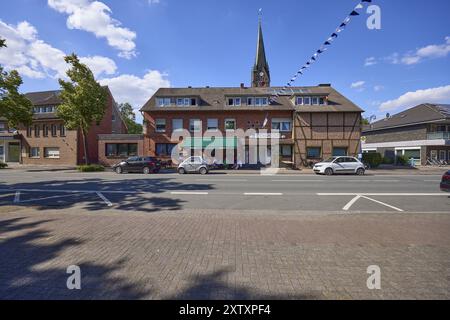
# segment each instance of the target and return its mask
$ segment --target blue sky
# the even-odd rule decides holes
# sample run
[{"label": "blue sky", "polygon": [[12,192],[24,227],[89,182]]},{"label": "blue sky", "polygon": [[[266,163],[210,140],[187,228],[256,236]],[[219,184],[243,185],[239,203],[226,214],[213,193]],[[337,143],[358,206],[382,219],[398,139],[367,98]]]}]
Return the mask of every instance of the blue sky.
[{"label": "blue sky", "polygon": [[[263,8],[263,27],[267,56],[271,70],[272,85],[284,85],[330,35],[359,1],[355,0],[244,0],[126,0],[16,0],[2,1],[0,13],[0,36],[7,39],[9,48],[0,52],[0,63],[8,68],[18,69],[24,77],[23,92],[58,89],[57,77],[64,75],[65,66],[61,59],[64,53],[76,52],[92,68],[101,82],[110,86],[118,102],[130,101],[137,110],[159,86],[185,87],[190,86],[238,86],[242,82],[249,84],[256,48],[258,9]],[[354,18],[332,45],[304,75],[296,80],[295,85],[316,85],[320,83],[330,83],[339,91],[366,110],[366,116],[374,114],[379,118],[425,101],[450,103],[449,57],[450,51],[450,0],[373,0],[373,4],[381,8],[381,30],[369,30],[366,25],[368,14],[364,13]]]}]

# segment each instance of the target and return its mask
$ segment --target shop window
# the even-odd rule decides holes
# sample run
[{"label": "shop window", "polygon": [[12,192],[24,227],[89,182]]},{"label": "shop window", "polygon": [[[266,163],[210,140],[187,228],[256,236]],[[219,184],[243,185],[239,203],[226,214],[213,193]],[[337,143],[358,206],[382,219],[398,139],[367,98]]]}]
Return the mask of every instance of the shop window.
[{"label": "shop window", "polygon": [[307,158],[312,159],[316,159],[320,158],[321,154],[321,148],[319,147],[308,147],[307,150]]}]

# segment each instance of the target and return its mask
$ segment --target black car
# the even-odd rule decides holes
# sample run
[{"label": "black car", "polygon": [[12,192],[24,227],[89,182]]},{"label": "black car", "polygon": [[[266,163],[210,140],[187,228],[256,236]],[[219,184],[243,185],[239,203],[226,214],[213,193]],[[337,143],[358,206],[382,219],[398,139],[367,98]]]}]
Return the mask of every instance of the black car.
[{"label": "black car", "polygon": [[440,189],[445,192],[450,192],[450,171],[448,171],[443,175],[442,180],[440,184]]},{"label": "black car", "polygon": [[113,166],[114,171],[119,174],[127,172],[137,172],[146,174],[153,173],[158,173],[161,168],[161,162],[157,159],[153,157],[131,157],[126,160],[119,163]]}]

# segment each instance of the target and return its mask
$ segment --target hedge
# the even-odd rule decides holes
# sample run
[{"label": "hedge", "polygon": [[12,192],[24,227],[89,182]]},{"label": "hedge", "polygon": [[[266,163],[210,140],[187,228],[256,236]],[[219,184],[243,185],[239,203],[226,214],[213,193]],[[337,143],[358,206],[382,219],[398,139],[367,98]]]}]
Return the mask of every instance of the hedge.
[{"label": "hedge", "polygon": [[404,166],[409,164],[410,163],[409,159],[405,156],[401,155],[403,156],[397,156],[397,164],[400,165]]},{"label": "hedge", "polygon": [[77,167],[77,170],[81,172],[100,172],[105,171],[105,167],[101,166],[103,165],[91,164],[93,165],[81,165]]},{"label": "hedge", "polygon": [[380,153],[363,153],[362,157],[362,161],[366,164],[367,164],[372,168],[377,168],[382,162],[383,158]]},{"label": "hedge", "polygon": [[6,163],[0,162],[0,169],[3,169],[8,167],[8,165]]}]

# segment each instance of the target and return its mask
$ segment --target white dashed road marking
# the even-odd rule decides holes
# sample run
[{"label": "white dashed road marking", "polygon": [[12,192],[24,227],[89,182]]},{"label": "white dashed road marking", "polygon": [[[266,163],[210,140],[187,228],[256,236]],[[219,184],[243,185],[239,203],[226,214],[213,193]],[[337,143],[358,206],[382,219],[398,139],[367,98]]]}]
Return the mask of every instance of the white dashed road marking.
[{"label": "white dashed road marking", "polygon": [[208,195],[208,192],[187,192],[178,191],[174,192],[171,192],[172,195]]},{"label": "white dashed road marking", "polygon": [[20,201],[20,196],[21,192],[20,191],[16,191],[14,201],[14,203],[19,203]]},{"label": "white dashed road marking", "polygon": [[96,193],[107,205],[108,206],[110,207],[114,205],[100,192],[96,192]]},{"label": "white dashed road marking", "polygon": [[244,193],[244,195],[249,196],[281,196],[284,194],[282,193]]}]

